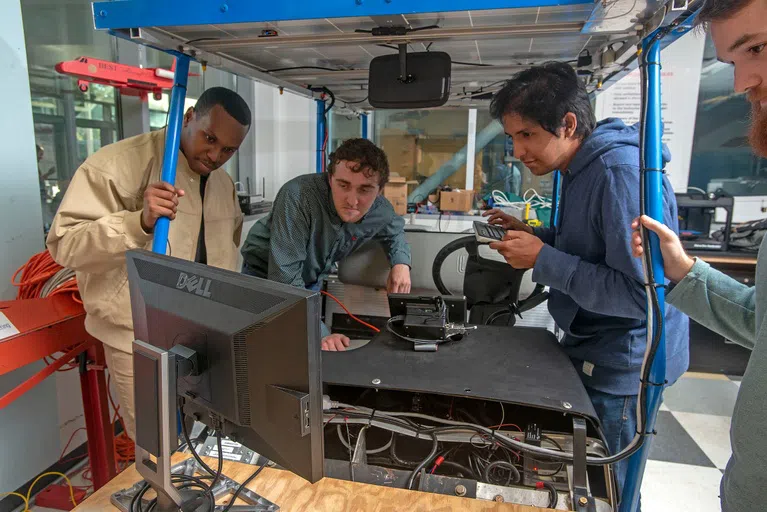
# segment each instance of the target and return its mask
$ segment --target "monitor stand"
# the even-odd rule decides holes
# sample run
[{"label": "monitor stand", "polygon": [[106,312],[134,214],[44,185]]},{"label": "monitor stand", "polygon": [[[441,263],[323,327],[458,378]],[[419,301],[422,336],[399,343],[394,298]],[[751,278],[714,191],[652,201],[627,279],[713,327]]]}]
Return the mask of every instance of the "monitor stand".
[{"label": "monitor stand", "polygon": [[[188,355],[183,347],[175,347],[169,351],[154,346],[136,339],[133,344],[135,405],[136,417],[136,471],[145,479],[129,489],[116,493],[112,498],[112,503],[125,512],[130,512],[132,500],[148,486],[157,494],[157,500],[152,512],[174,512],[195,510],[194,505],[188,502],[201,496],[199,491],[180,491],[173,485],[172,474],[183,474],[191,477],[201,472],[195,461],[187,461],[171,468],[171,458],[178,446],[178,440],[176,419],[177,377],[186,375],[184,360]],[[245,508],[233,507],[229,510],[277,511],[279,507],[251,491],[243,490],[239,497],[248,496],[250,500]],[[235,493],[240,484],[222,475],[213,492],[216,498]],[[203,512],[209,508],[206,503],[195,509]],[[223,506],[215,509],[223,511]],[[139,510],[148,510],[142,506]]]},{"label": "monitor stand", "polygon": [[[247,505],[234,505],[230,510],[234,512],[278,512],[280,507],[249,489],[245,489],[238,495],[238,499],[244,501]],[[141,492],[146,482],[140,481],[130,488],[116,492],[111,497],[111,503],[122,512],[130,512],[130,506],[136,494]],[[197,463],[195,459],[191,458],[173,466],[170,471],[174,474],[181,474],[189,476],[206,476],[207,474]],[[213,492],[217,501],[228,496],[232,497],[241,484],[227,477],[222,475]],[[141,502],[139,510],[148,510],[150,500],[145,498]],[[226,507],[218,504],[215,510],[220,512]],[[208,511],[207,503],[197,510]],[[192,495],[196,496],[199,494],[196,490]],[[183,500],[184,496],[183,490],[180,494]]]}]

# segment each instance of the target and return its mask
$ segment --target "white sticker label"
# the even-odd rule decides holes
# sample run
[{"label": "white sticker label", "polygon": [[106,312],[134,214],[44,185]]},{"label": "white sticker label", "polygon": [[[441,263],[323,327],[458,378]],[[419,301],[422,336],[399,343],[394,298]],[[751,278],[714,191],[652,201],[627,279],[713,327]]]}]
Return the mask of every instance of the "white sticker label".
[{"label": "white sticker label", "polygon": [[584,362],[583,367],[583,373],[591,377],[593,376],[593,371],[595,367],[592,363],[588,362]]},{"label": "white sticker label", "polygon": [[19,331],[1,311],[0,314],[0,340],[3,340],[12,336],[19,334]]}]

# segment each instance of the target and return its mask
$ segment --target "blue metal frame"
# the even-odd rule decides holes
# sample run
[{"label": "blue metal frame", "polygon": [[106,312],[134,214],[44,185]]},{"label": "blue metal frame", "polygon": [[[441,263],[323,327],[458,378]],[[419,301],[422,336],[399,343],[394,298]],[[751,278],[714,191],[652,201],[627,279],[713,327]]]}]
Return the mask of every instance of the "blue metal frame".
[{"label": "blue metal frame", "polygon": [[160,26],[170,26],[245,23],[352,17],[363,17],[408,14],[516,8],[594,4],[583,0],[420,0],[416,2],[409,0],[329,0],[322,2],[258,2],[251,0],[164,0],[160,6],[156,0],[95,1],[93,8],[95,27],[99,29],[121,29]]},{"label": "blue metal frame", "polygon": [[[176,54],[176,66],[174,78],[174,84],[171,95],[169,107],[168,124],[166,130],[165,145],[161,175],[161,181],[175,185],[176,169],[180,147],[181,132],[183,123],[184,107],[190,62],[190,58],[182,54]],[[170,223],[170,218],[163,217],[158,219],[154,228],[154,233],[152,250],[156,253],[165,254],[167,246]]]},{"label": "blue metal frame", "polygon": [[316,164],[316,172],[319,173],[323,172],[324,162],[324,152],[326,123],[325,111],[326,107],[325,100],[315,100],[317,111],[317,141]]},{"label": "blue metal frame", "polygon": [[549,224],[551,228],[555,228],[558,224],[559,200],[560,195],[561,173],[560,171],[556,171],[555,170],[553,180],[552,205],[550,222]]},{"label": "blue metal frame", "polygon": [[361,137],[364,139],[369,139],[368,128],[368,119],[369,119],[367,114],[361,114],[360,116],[361,128]]},{"label": "blue metal frame", "polygon": [[[648,216],[663,223],[663,178],[662,137],[660,44],[658,40],[642,48],[647,56],[648,91],[645,130],[645,204],[645,211]],[[642,479],[651,443],[651,438],[663,392],[663,386],[649,385],[646,391],[647,396],[645,441],[639,451],[630,458],[620,509],[621,512],[635,511],[639,500]],[[659,345],[650,372],[650,379],[652,383],[664,384],[666,376],[666,352],[664,323],[654,319],[654,331],[660,330]],[[652,271],[656,283],[665,283],[663,261],[658,238],[655,233],[648,232],[653,265]],[[657,292],[661,315],[665,314],[665,295],[663,287],[658,287]],[[648,335],[647,344],[651,342]]]},{"label": "blue metal frame", "polygon": [[[645,187],[644,194],[646,215],[664,224],[663,203],[663,129],[661,103],[661,49],[680,37],[690,30],[697,14],[696,12],[665,37],[656,40],[657,30],[643,41],[642,48],[647,64],[647,109],[645,121]],[[661,286],[656,288],[661,319],[654,318],[653,329],[660,332],[659,343],[649,376],[651,383],[660,385],[650,385],[646,387],[647,404],[644,411],[646,420],[645,441],[640,449],[630,459],[620,505],[620,512],[635,512],[638,506],[642,481],[654,431],[658,411],[660,407],[666,378],[666,361],[665,322],[659,321],[665,317],[665,288]],[[654,282],[662,285],[666,284],[662,254],[658,235],[648,231]],[[647,344],[652,341],[648,337]]]}]

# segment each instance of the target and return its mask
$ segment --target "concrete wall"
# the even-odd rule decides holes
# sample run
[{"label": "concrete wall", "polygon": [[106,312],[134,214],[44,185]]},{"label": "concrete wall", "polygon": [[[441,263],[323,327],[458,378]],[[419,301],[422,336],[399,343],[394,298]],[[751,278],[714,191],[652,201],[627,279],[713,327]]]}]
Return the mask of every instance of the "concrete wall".
[{"label": "concrete wall", "polygon": [[[9,300],[15,298],[15,291],[8,282],[13,272],[44,247],[41,202],[40,197],[25,44],[19,1],[0,2],[0,67],[3,71],[3,114],[0,118],[0,151],[4,156],[0,169],[0,233],[0,300]],[[55,380],[49,379],[0,412],[0,491],[14,490],[57,460],[60,446]],[[41,362],[0,377],[0,395],[8,391],[42,368]]]}]

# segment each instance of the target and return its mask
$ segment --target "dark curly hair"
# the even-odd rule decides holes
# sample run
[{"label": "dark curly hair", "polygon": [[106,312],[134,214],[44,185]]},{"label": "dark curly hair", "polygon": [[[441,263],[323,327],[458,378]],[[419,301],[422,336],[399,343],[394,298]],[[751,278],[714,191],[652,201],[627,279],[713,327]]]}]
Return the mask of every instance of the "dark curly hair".
[{"label": "dark curly hair", "polygon": [[329,162],[328,171],[330,175],[334,174],[336,166],[339,162],[344,161],[356,163],[357,165],[352,168],[353,172],[363,172],[366,177],[372,177],[377,174],[379,177],[379,184],[382,188],[388,181],[390,172],[388,160],[385,152],[369,140],[361,138],[355,138],[344,141],[329,157]]}]

